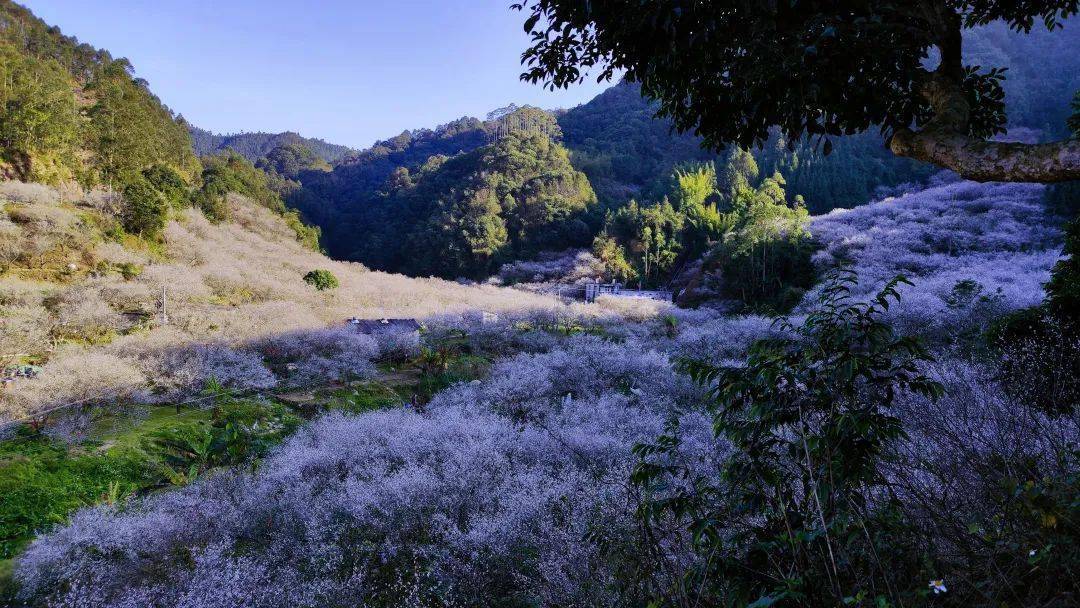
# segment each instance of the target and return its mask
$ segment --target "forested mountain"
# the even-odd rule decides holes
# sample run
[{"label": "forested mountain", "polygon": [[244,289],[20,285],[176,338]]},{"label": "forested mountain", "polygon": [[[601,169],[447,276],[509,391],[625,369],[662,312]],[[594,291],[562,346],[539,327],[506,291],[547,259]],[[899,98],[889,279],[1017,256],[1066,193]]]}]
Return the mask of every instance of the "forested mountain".
[{"label": "forested mountain", "polygon": [[[535,108],[522,108],[488,122],[467,118],[432,131],[406,132],[338,165],[332,173],[305,171],[298,176],[304,187],[289,198],[306,216],[327,226],[325,244],[332,253],[364,262],[376,268],[445,276],[486,276],[498,262],[533,255],[541,250],[587,245],[593,235],[587,217],[597,199],[585,175],[572,168],[567,150],[558,143],[560,129],[551,115]],[[341,207],[324,205],[325,201],[343,195],[354,203]]]},{"label": "forested mountain", "polygon": [[285,144],[272,148],[261,164],[267,171],[259,171],[248,160],[231,152],[197,158],[186,123],[152,94],[145,80],[135,77],[131,62],[62,34],[58,28],[46,24],[25,8],[7,0],[0,0],[0,178],[55,185],[74,182],[84,189],[99,187],[110,190],[119,223],[112,228],[114,238],[131,237],[157,243],[170,217],[197,206],[214,222],[228,219],[227,194],[242,193],[282,216],[294,231],[298,240],[313,249],[319,249],[319,231],[302,224],[297,213],[286,208],[281,196],[297,186],[287,180],[301,169],[328,169],[326,162],[315,159],[309,149]]},{"label": "forested mountain", "polygon": [[[470,153],[491,143],[500,122],[463,118],[437,128],[405,132],[340,161],[331,173],[315,172],[298,177],[303,187],[293,192],[289,202],[322,227],[330,253],[387,270],[418,272],[422,267],[406,264],[392,244],[401,243],[402,227],[429,219],[392,196],[399,169],[417,173],[430,158]],[[641,96],[638,85],[623,82],[578,107],[553,113],[574,168],[587,176],[600,204],[582,219],[595,236],[603,228],[605,211],[616,211],[635,201],[644,208],[659,203],[671,193],[674,171],[701,163],[716,163],[721,174],[728,157],[703,150],[696,135],[674,133],[668,120],[655,118],[656,105]],[[805,140],[789,143],[775,133],[763,147],[751,151],[760,180],[778,176],[789,198],[798,197],[811,214],[862,204],[883,193],[923,182],[937,169],[927,165],[892,155],[876,130],[838,138],[829,142],[830,154],[825,154],[824,142]],[[1005,90],[1010,126],[1037,130],[1047,137],[1061,134],[1068,111],[1066,101],[1080,85],[1080,54],[1064,52],[1080,46],[1080,25],[1073,21],[1056,33],[1035,28],[1030,35],[1011,33],[1003,24],[993,24],[965,33],[967,62],[976,65],[1008,68]],[[427,240],[414,243],[409,259],[435,255]],[[468,265],[458,268],[444,266],[436,272],[445,276],[475,274],[476,268]],[[513,106],[488,116],[502,121],[519,116],[522,111]],[[1050,71],[1041,68],[1041,57],[1054,56],[1060,64]],[[525,250],[502,250],[496,258],[524,254]],[[445,191],[468,185],[444,186]]]},{"label": "forested mountain", "polygon": [[200,156],[232,150],[254,163],[278,147],[290,145],[299,145],[307,148],[320,158],[328,163],[334,163],[356,151],[348,147],[329,143],[321,139],[304,137],[294,132],[273,133],[253,132],[219,135],[192,125],[188,126],[195,152]]},{"label": "forested mountain", "polygon": [[199,166],[185,128],[149,89],[146,81],[135,77],[131,62],[67,36],[34,16],[29,10],[8,0],[0,0],[0,177],[55,183],[73,179],[85,185],[105,184],[115,186],[126,182],[129,176],[155,164],[166,166],[188,178],[198,174]]},{"label": "forested mountain", "polygon": [[[575,165],[587,174],[606,206],[620,206],[631,198],[657,199],[663,195],[672,171],[683,163],[717,161],[717,155],[702,149],[700,139],[692,134],[673,133],[669,121],[655,118],[657,106],[641,96],[638,85],[624,82],[608,90],[589,102],[566,112],[558,119],[565,133],[566,145],[572,150]],[[776,134],[765,147],[751,151],[764,174],[770,175],[777,170],[784,176],[792,192],[803,195],[810,210],[818,214],[836,207],[848,207],[867,202],[879,187],[924,180],[932,169],[909,160],[896,158],[885,148],[876,133],[864,133],[835,140],[830,156],[826,156],[813,142],[800,141],[791,148]]]}]

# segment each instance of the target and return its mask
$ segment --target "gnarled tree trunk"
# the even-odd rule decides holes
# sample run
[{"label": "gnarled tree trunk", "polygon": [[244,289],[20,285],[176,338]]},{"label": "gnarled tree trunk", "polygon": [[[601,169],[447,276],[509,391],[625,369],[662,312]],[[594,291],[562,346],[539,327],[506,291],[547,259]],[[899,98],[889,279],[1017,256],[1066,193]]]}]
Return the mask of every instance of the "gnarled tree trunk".
[{"label": "gnarled tree trunk", "polygon": [[962,89],[963,75],[961,16],[942,2],[924,0],[918,7],[929,22],[936,25],[941,61],[937,69],[927,74],[920,91],[933,110],[933,118],[919,131],[906,128],[897,129],[889,142],[889,149],[897,155],[927,162],[952,170],[964,178],[979,181],[1036,182],[1045,183],[1080,180],[1080,139],[1034,144],[989,141],[969,136],[970,107]]}]

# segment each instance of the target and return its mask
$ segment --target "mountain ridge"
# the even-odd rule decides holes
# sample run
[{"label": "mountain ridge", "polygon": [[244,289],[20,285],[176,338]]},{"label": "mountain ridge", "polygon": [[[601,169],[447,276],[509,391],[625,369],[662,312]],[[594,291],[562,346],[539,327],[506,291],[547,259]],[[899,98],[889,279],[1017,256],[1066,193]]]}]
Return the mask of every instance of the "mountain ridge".
[{"label": "mountain ridge", "polygon": [[219,134],[188,124],[188,128],[196,154],[203,156],[231,150],[243,156],[253,163],[270,153],[273,149],[285,145],[303,145],[324,161],[332,164],[356,152],[353,148],[328,142],[322,139],[305,137],[294,131],[286,131],[278,133],[258,132],[241,132],[229,134]]}]

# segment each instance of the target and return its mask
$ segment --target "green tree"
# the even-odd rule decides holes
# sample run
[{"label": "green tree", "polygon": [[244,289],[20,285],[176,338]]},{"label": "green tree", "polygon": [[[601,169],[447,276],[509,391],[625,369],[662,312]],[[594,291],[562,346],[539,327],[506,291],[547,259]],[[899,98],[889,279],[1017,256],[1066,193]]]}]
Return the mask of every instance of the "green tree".
[{"label": "green tree", "polygon": [[157,237],[164,227],[168,217],[169,205],[166,199],[146,178],[139,176],[128,180],[123,190],[124,206],[122,217],[123,226],[128,232],[147,237]]},{"label": "green tree", "polygon": [[159,191],[174,208],[180,208],[188,205],[191,200],[191,194],[188,184],[182,175],[170,166],[158,163],[143,171],[143,176],[155,189]]},{"label": "green tree", "polygon": [[[1066,217],[1072,218],[1066,229],[1065,242],[1063,253],[1067,256],[1055,263],[1050,281],[1046,285],[1048,306],[1056,315],[1073,323],[1080,327],[1080,180],[1052,186],[1047,193],[1049,206]],[[1074,137],[1080,139],[1080,90],[1074,97],[1072,104],[1074,113],[1068,123]]]},{"label": "green tree", "polygon": [[144,82],[133,80],[128,72],[130,65],[123,59],[109,64],[87,87],[97,101],[88,110],[90,136],[96,156],[96,163],[105,182],[114,185],[122,185],[124,176],[133,175],[156,163],[169,165],[191,178],[198,173],[199,164],[192,151],[190,137],[187,131],[146,87]]},{"label": "green tree", "polygon": [[728,151],[723,170],[719,177],[718,190],[727,201],[733,200],[739,191],[758,182],[760,170],[754,156],[744,148],[735,145]]},{"label": "green tree", "polygon": [[[828,139],[881,126],[895,154],[934,163],[975,180],[1054,182],[1080,178],[1080,140],[1071,139],[1047,144],[1006,144],[988,140],[1005,127],[1003,71],[963,65],[962,30],[1002,19],[1017,31],[1029,32],[1037,19],[1051,28],[1079,10],[1076,0],[1021,2],[1014,0],[935,0],[924,2],[833,4],[776,3],[752,8],[738,1],[686,4],[662,0],[596,0],[584,3],[573,0],[526,0],[514,6],[529,13],[525,26],[534,43],[521,57],[528,68],[521,78],[559,88],[581,81],[589,68],[601,66],[601,80],[621,71],[661,104],[661,111],[681,130],[695,130],[716,150],[734,142],[748,148],[765,142],[773,125],[791,142],[806,136],[826,138],[825,152],[832,146]],[[936,68],[924,60],[934,53]]]},{"label": "green tree", "polygon": [[[605,253],[600,259],[608,258],[619,264],[630,262],[634,268],[633,274],[645,284],[654,285],[663,283],[669,276],[683,248],[682,233],[684,218],[665,198],[661,203],[643,206],[633,200],[627,205],[608,215],[603,233],[594,240],[594,249]],[[614,255],[608,240],[618,245],[623,253],[622,257]],[[609,271],[615,274],[627,275],[631,274],[609,266]]]},{"label": "green tree", "polygon": [[628,260],[625,249],[613,238],[605,233],[601,233],[594,240],[592,248],[593,253],[605,266],[612,279],[621,282],[629,282],[637,278],[637,272]]},{"label": "green tree", "polygon": [[903,435],[902,423],[891,408],[897,394],[908,391],[938,398],[943,387],[920,373],[918,365],[931,359],[917,339],[897,336],[882,319],[904,278],[895,278],[868,303],[857,302],[848,296],[856,277],[840,272],[827,282],[817,308],[797,327],[784,318],[777,321],[790,337],[756,341],[743,366],[720,367],[702,362],[687,362],[684,369],[710,393],[706,406],[716,434],[733,448],[718,464],[721,480],[678,463],[679,431],[675,424],[655,442],[634,447],[640,460],[632,476],[647,497],[640,511],[647,525],[684,526],[696,556],[689,579],[662,598],[666,605],[765,607],[772,606],[908,605],[925,592],[927,575],[916,551],[904,547],[886,531],[896,528],[878,462],[890,443]]},{"label": "green tree", "polygon": [[733,224],[709,255],[709,265],[719,272],[723,294],[739,300],[749,307],[783,311],[796,304],[813,280],[813,267],[810,260],[813,245],[806,227],[810,216],[799,199],[793,204],[787,203],[783,177],[777,174],[764,180],[757,188],[743,188],[736,194],[728,220]]},{"label": "green tree", "polygon": [[310,170],[329,171],[331,167],[326,161],[319,157],[306,145],[300,143],[280,144],[255,163],[256,168],[274,172],[289,180],[294,180],[298,179],[302,171]]},{"label": "green tree", "polygon": [[317,269],[309,272],[304,275],[303,280],[307,283],[315,287],[317,290],[322,291],[339,287],[339,281],[331,271],[323,269]]},{"label": "green tree", "polygon": [[732,227],[730,214],[721,213],[716,204],[724,202],[718,190],[718,181],[715,167],[712,162],[683,169],[676,169],[673,178],[672,196],[676,201],[677,210],[684,216],[682,240],[686,255],[694,257],[699,256]]},{"label": "green tree", "polygon": [[495,191],[482,186],[478,189],[461,192],[452,191],[447,198],[439,201],[436,212],[426,224],[426,229],[413,235],[412,246],[417,256],[414,268],[418,274],[433,273],[447,277],[457,276],[480,277],[491,271],[496,257],[509,241],[505,223],[500,214],[502,210]]},{"label": "green tree", "polygon": [[75,153],[79,131],[78,118],[73,90],[75,84],[56,61],[25,56],[8,44],[0,42],[0,161],[11,168],[12,177],[28,181],[32,180],[53,183],[72,177],[78,165]]}]

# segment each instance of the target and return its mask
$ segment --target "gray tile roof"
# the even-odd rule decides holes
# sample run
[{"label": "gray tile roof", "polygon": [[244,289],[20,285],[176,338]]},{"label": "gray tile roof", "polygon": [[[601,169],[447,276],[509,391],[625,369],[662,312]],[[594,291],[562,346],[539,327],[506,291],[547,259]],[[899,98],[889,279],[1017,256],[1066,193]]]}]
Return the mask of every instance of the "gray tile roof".
[{"label": "gray tile roof", "polygon": [[415,319],[408,318],[404,319],[382,318],[384,319],[370,319],[350,318],[346,322],[356,327],[360,332],[365,334],[388,330],[389,329],[411,331],[418,331],[421,327],[420,323]]}]

